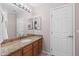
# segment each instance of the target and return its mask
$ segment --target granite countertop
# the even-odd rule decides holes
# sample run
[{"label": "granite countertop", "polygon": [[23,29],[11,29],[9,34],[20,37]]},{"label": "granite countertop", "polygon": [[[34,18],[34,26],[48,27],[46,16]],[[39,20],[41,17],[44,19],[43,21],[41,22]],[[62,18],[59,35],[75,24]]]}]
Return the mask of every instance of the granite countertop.
[{"label": "granite countertop", "polygon": [[[26,39],[32,39],[32,41],[29,42],[25,42],[23,43],[20,41],[23,40],[22,38],[21,40],[15,40],[16,41],[8,42],[8,43],[2,44],[2,46],[1,46],[1,54],[2,56],[7,56],[9,54],[37,40],[38,40],[43,37],[42,36],[31,36],[26,38]],[[25,38],[24,38],[25,39]]]}]

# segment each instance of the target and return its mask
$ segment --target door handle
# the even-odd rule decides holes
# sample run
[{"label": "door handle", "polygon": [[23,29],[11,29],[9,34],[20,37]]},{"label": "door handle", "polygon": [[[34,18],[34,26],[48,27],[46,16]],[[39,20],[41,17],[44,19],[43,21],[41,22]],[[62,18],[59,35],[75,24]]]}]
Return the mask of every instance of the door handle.
[{"label": "door handle", "polygon": [[52,51],[54,49],[51,48],[50,50]]},{"label": "door handle", "polygon": [[50,33],[53,34],[53,32]]},{"label": "door handle", "polygon": [[69,38],[73,38],[73,36],[68,36]]}]

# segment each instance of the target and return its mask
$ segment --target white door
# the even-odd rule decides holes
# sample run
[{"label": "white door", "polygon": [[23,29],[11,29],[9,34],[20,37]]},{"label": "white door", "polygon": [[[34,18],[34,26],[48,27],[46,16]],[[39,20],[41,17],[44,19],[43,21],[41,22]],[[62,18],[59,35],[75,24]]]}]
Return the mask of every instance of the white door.
[{"label": "white door", "polygon": [[73,7],[71,5],[69,6],[70,5],[58,8],[52,10],[52,14],[51,25],[51,41],[50,39],[51,47],[51,55],[62,56],[71,56],[72,54],[73,48],[72,50],[73,46],[72,48],[73,36]]}]

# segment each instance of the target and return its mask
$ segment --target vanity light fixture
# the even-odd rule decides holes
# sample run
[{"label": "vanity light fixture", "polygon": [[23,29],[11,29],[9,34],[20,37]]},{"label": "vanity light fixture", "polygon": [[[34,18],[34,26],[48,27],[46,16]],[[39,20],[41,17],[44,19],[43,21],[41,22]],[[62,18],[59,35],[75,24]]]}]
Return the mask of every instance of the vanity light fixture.
[{"label": "vanity light fixture", "polygon": [[21,3],[11,3],[22,9],[30,13],[31,13],[31,9],[30,9],[26,7]]}]

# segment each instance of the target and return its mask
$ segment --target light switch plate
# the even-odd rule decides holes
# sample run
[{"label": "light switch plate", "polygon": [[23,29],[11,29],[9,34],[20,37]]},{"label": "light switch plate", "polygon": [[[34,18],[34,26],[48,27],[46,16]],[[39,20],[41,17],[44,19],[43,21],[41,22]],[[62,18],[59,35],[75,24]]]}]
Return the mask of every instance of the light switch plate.
[{"label": "light switch plate", "polygon": [[79,33],[79,30],[76,30],[76,33]]}]

